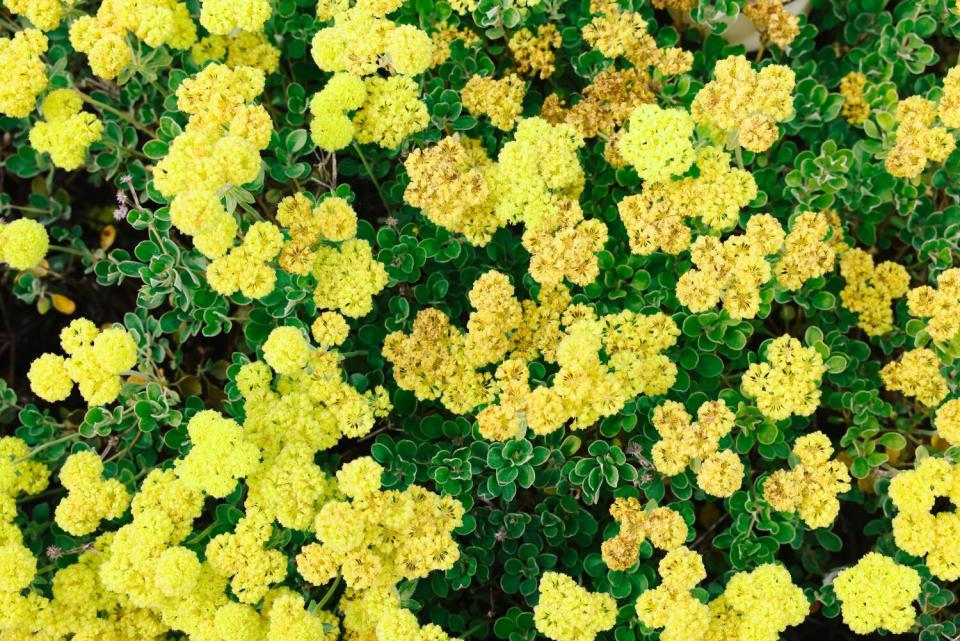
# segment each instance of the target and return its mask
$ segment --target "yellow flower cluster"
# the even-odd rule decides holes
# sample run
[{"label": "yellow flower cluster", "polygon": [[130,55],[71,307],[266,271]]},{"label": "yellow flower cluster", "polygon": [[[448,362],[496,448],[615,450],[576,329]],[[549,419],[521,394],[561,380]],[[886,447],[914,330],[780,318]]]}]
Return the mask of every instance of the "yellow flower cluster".
[{"label": "yellow flower cluster", "polygon": [[947,380],[940,371],[941,364],[937,356],[931,349],[920,348],[904,352],[900,360],[887,363],[880,371],[881,380],[887,389],[900,392],[907,396],[916,397],[919,402],[928,407],[933,408],[940,404],[949,392]]},{"label": "yellow flower cluster", "polygon": [[826,213],[804,212],[795,218],[785,240],[785,250],[776,265],[775,269],[778,282],[787,289],[793,291],[800,289],[806,281],[826,274],[834,268],[837,253],[835,245],[831,241],[831,234],[838,234]]},{"label": "yellow flower cluster", "polygon": [[272,518],[258,505],[251,505],[248,499],[245,515],[237,524],[234,532],[221,534],[210,540],[205,549],[206,557],[211,569],[219,576],[230,579],[231,590],[242,603],[255,604],[267,594],[271,584],[282,581],[286,577],[288,560],[281,550],[265,548],[272,533]]},{"label": "yellow flower cluster", "polygon": [[607,240],[607,226],[600,220],[585,220],[577,200],[584,186],[584,175],[576,152],[585,142],[569,124],[552,125],[539,117],[520,121],[513,140],[504,145],[495,164],[490,161],[479,143],[454,137],[446,138],[433,148],[413,151],[405,166],[411,179],[404,196],[408,203],[422,208],[430,220],[449,229],[464,233],[471,243],[486,244],[497,229],[509,223],[524,223],[523,245],[531,253],[530,274],[542,285],[559,285],[565,278],[576,284],[587,285],[600,273],[596,256]]},{"label": "yellow flower cluster", "polygon": [[221,64],[211,64],[192,78],[183,81],[177,89],[178,108],[189,116],[187,127],[170,145],[167,156],[158,163],[154,171],[154,184],[163,195],[171,199],[170,220],[178,230],[191,237],[197,250],[210,259],[225,258],[210,266],[211,285],[226,295],[239,290],[251,297],[261,297],[272,291],[275,277],[272,269],[265,264],[279,252],[282,239],[277,229],[268,223],[255,223],[247,233],[253,237],[231,252],[239,228],[235,219],[225,208],[220,197],[232,188],[255,180],[261,171],[260,151],[268,145],[273,126],[269,115],[263,106],[250,104],[263,90],[265,78],[261,70],[250,67],[231,68]]},{"label": "yellow flower cluster", "polygon": [[591,13],[596,14],[589,23],[582,28],[582,35],[585,42],[608,58],[615,59],[621,56],[638,69],[645,70],[652,66],[663,75],[670,76],[682,74],[692,69],[693,54],[676,47],[660,48],[653,37],[647,33],[649,24],[639,13],[621,10],[617,2],[605,1],[591,3]]},{"label": "yellow flower cluster", "polygon": [[[392,363],[397,383],[421,399],[438,399],[455,413],[467,413],[480,405],[494,402],[477,415],[483,435],[500,441],[516,434],[526,425],[539,435],[553,432],[572,419],[572,429],[582,429],[615,412],[637,394],[662,394],[673,384],[677,369],[661,352],[674,344],[680,332],[673,320],[662,314],[647,316],[626,311],[597,319],[589,308],[570,306],[569,292],[562,288],[541,290],[539,302],[517,302],[508,278],[496,272],[487,272],[474,285],[469,298],[476,311],[471,315],[466,336],[461,333],[440,310],[429,308],[418,313],[409,336],[396,331],[385,339],[383,354]],[[540,355],[559,366],[552,385],[531,390],[526,362]],[[496,385],[489,385],[489,376],[479,369],[497,362]]]},{"label": "yellow flower cluster", "polygon": [[661,628],[660,638],[666,641],[699,641],[711,624],[711,610],[689,592],[707,576],[700,554],[686,547],[678,547],[665,555],[658,565],[661,583],[657,588],[644,591],[638,598],[635,606],[638,620],[646,626],[654,629]]},{"label": "yellow flower cluster", "polygon": [[318,513],[314,525],[318,543],[305,546],[297,558],[298,568],[306,580],[317,585],[325,584],[340,573],[349,587],[358,590],[391,587],[403,579],[425,578],[431,571],[450,569],[459,557],[459,550],[452,536],[452,531],[461,525],[464,509],[453,497],[442,497],[414,484],[403,491],[380,490],[380,477],[383,469],[367,456],[347,464],[337,474],[338,488],[349,500],[333,500],[325,503]]},{"label": "yellow flower cluster", "polygon": [[946,127],[953,128],[960,128],[960,64],[950,69],[944,79],[943,84],[943,94],[939,102],[938,109],[938,114],[941,121]]},{"label": "yellow flower cluster", "polygon": [[[894,538],[897,546],[909,554],[925,558],[925,564],[934,576],[948,582],[960,580],[960,514],[956,509],[960,502],[960,468],[943,459],[928,457],[921,460],[914,470],[902,471],[890,482],[889,495],[898,512],[892,521]],[[934,512],[936,499],[943,497],[948,498],[953,510]]]},{"label": "yellow flower cluster", "polygon": [[421,209],[424,215],[434,224],[454,232],[463,234],[469,243],[480,246],[487,244],[498,229],[507,223],[496,214],[496,164],[489,159],[479,141],[455,135],[443,138],[436,146],[413,150],[404,163],[410,181],[404,193],[404,199],[410,205]]},{"label": "yellow flower cluster", "polygon": [[956,147],[956,138],[943,126],[934,126],[938,108],[935,103],[919,96],[913,96],[900,101],[897,105],[896,115],[897,125],[895,144],[885,157],[885,168],[893,176],[903,178],[914,178],[923,172],[928,162],[943,163]]},{"label": "yellow flower cluster", "polygon": [[607,226],[599,219],[584,220],[582,209],[577,201],[571,200],[561,203],[553,228],[540,229],[528,227],[522,237],[523,246],[531,255],[528,272],[541,285],[560,285],[566,279],[577,285],[585,286],[595,281],[599,274],[599,266],[595,255],[603,250],[608,238]]},{"label": "yellow flower cluster", "polygon": [[191,49],[191,56],[198,66],[202,66],[210,60],[219,61],[225,59],[225,63],[232,68],[243,66],[255,67],[267,74],[275,73],[279,67],[280,50],[270,42],[266,34],[259,32],[241,32],[234,35],[210,35],[199,40]]},{"label": "yellow flower cluster", "polygon": [[664,628],[659,637],[665,641],[776,641],[787,627],[801,624],[809,609],[803,591],[792,583],[789,572],[783,566],[764,563],[751,572],[739,572],[730,579],[724,592],[707,605],[689,593],[707,575],[699,553],[681,546],[666,554],[657,568],[662,582],[657,588],[643,592],[636,602],[637,616],[641,623],[652,628]]},{"label": "yellow flower cluster", "polygon": [[935,427],[939,437],[945,440],[951,445],[960,445],[960,399],[953,399],[948,401],[938,408],[934,422]]},{"label": "yellow flower cluster", "polygon": [[783,49],[789,46],[799,34],[799,18],[783,7],[783,0],[752,0],[743,7],[744,13],[751,21],[760,33],[761,40],[765,42],[771,42]]},{"label": "yellow flower cluster", "polygon": [[850,489],[850,475],[845,465],[840,460],[830,460],[834,450],[829,437],[818,431],[797,438],[791,452],[799,458],[799,463],[791,470],[775,470],[763,485],[764,498],[777,511],[796,513],[811,528],[828,527],[839,513],[840,505],[836,495]]},{"label": "yellow flower cluster", "polygon": [[499,79],[477,75],[471,76],[461,92],[462,105],[474,115],[484,115],[489,117],[494,127],[504,131],[512,131],[521,116],[522,104],[526,91],[526,83],[518,74],[510,73]]},{"label": "yellow flower cluster", "polygon": [[388,78],[374,77],[364,79],[367,95],[366,100],[355,115],[353,120],[356,141],[360,143],[373,143],[388,149],[395,149],[409,136],[425,129],[429,123],[429,116],[426,105],[418,96],[418,86],[414,80],[405,76],[392,76]]},{"label": "yellow flower cluster", "polygon": [[635,168],[641,179],[647,182],[662,182],[670,179],[674,175],[682,174],[688,170],[694,161],[694,151],[691,139],[694,127],[693,121],[688,112],[680,108],[663,109],[654,104],[644,104],[637,107],[631,115],[626,131],[618,138],[617,149],[621,157]]},{"label": "yellow flower cluster", "polygon": [[749,366],[742,379],[742,392],[755,400],[758,408],[767,418],[777,421],[793,416],[810,416],[819,405],[821,394],[819,387],[825,369],[822,358],[815,349],[802,346],[799,340],[785,334],[771,342],[766,349],[766,362],[754,363]]},{"label": "yellow flower cluster", "polygon": [[433,43],[427,33],[412,25],[399,25],[385,16],[396,10],[402,4],[397,0],[372,0],[358,2],[351,8],[345,4],[330,8],[320,19],[334,19],[334,24],[319,30],[312,40],[312,57],[321,70],[329,72],[347,72],[360,76],[368,76],[376,73],[382,64],[394,73],[406,76],[417,76],[430,67],[433,57]]},{"label": "yellow flower cluster", "polygon": [[698,484],[708,494],[723,497],[728,496],[738,489],[742,481],[744,469],[738,457],[733,452],[718,452],[720,439],[729,433],[734,426],[735,416],[722,401],[712,401],[704,403],[699,407],[695,423],[679,402],[667,401],[654,409],[652,421],[662,438],[652,448],[653,463],[658,471],[671,477],[680,473],[696,460]]},{"label": "yellow flower cluster", "polygon": [[[609,68],[599,72],[588,86],[583,89],[581,99],[569,109],[564,109],[564,104],[557,94],[551,94],[546,98],[542,107],[540,117],[554,124],[565,122],[573,126],[583,138],[592,138],[604,133],[611,138],[605,146],[605,154],[616,153],[616,139],[619,134],[613,130],[625,122],[638,105],[657,103],[653,90],[654,83],[649,73],[633,68],[619,70]],[[618,168],[626,163],[617,155],[618,162],[610,162]]]},{"label": "yellow flower cluster", "polygon": [[918,572],[910,567],[899,564],[889,557],[875,552],[870,552],[860,559],[855,565],[840,572],[833,582],[835,592],[841,603],[841,610],[844,623],[857,634],[870,634],[882,629],[895,634],[903,634],[909,631],[918,614],[912,603],[919,598],[921,591],[921,581]]},{"label": "yellow flower cluster", "polygon": [[259,449],[244,438],[243,429],[233,420],[224,418],[219,412],[204,410],[194,415],[186,427],[193,447],[186,456],[178,460],[175,468],[178,478],[192,488],[215,498],[224,498],[235,489],[237,482],[255,470],[260,458]]},{"label": "yellow flower cluster", "polygon": [[25,29],[15,33],[12,38],[0,38],[0,68],[4,69],[7,78],[0,86],[0,114],[13,118],[25,118],[34,110],[37,96],[46,89],[48,82],[45,66],[40,56],[47,51],[48,43],[47,37],[39,30]]},{"label": "yellow flower cluster", "polygon": [[609,569],[625,571],[638,562],[641,545],[648,539],[654,547],[668,552],[681,546],[687,539],[688,529],[683,517],[677,512],[667,507],[659,507],[646,511],[636,498],[617,498],[610,508],[610,514],[620,526],[619,533],[614,537],[605,541],[601,546],[602,558]]},{"label": "yellow flower cluster", "polygon": [[0,546],[22,542],[22,531],[13,523],[17,515],[16,498],[21,493],[32,495],[40,492],[47,488],[49,476],[49,469],[40,462],[28,460],[30,448],[22,439],[10,436],[0,437]]},{"label": "yellow flower cluster", "polygon": [[137,363],[137,345],[132,336],[121,326],[100,331],[92,322],[83,317],[73,321],[60,332],[60,344],[68,359],[48,352],[32,362],[28,375],[32,391],[48,402],[62,401],[70,395],[75,382],[81,394],[90,406],[107,404],[115,400],[121,390],[121,375]]},{"label": "yellow flower cluster", "polygon": [[[3,0],[3,4],[11,13],[24,16],[38,29],[42,31],[48,31],[58,28],[65,12],[65,8],[62,0]],[[71,5],[73,0],[68,0]]]},{"label": "yellow flower cluster", "polygon": [[26,270],[34,268],[42,262],[49,250],[49,236],[44,225],[32,219],[22,218],[6,224],[0,223],[0,261],[6,262],[11,267],[18,270]]},{"label": "yellow flower cluster", "polygon": [[719,441],[732,430],[736,417],[723,401],[711,401],[703,403],[697,410],[697,421],[693,421],[691,416],[680,402],[666,401],[654,409],[652,421],[661,438],[652,448],[652,460],[657,470],[665,475],[674,476],[680,473],[695,459],[705,459],[717,451]]},{"label": "yellow flower cluster", "polygon": [[62,486],[68,490],[68,494],[58,504],[55,511],[55,521],[60,528],[74,536],[83,536],[95,531],[99,526],[101,520],[109,520],[118,518],[123,515],[130,503],[130,497],[124,485],[117,479],[103,479],[104,466],[99,455],[91,451],[84,451],[70,455],[60,470],[60,479]]},{"label": "yellow flower cluster", "polygon": [[580,586],[569,576],[555,572],[546,572],[540,577],[539,590],[539,600],[534,609],[534,621],[536,629],[545,636],[554,641],[593,641],[598,633],[611,629],[615,623],[617,611],[616,601],[610,595],[600,592],[591,592]]},{"label": "yellow flower cluster", "polygon": [[695,267],[684,273],[677,282],[676,293],[679,302],[696,314],[712,309],[722,300],[723,307],[732,319],[754,319],[759,311],[761,286],[772,280],[773,270],[766,257],[780,251],[784,242],[785,234],[779,222],[769,214],[753,215],[747,223],[745,234],[731,237],[722,242],[714,236],[700,236],[691,246],[691,259]]},{"label": "yellow flower cluster", "polygon": [[313,117],[311,124],[311,136],[316,145],[326,151],[336,151],[349,145],[354,136],[354,125],[346,113],[360,109],[366,98],[366,88],[361,77],[346,73],[336,73],[327,83],[324,88],[311,99],[310,110]]},{"label": "yellow flower cluster", "polygon": [[128,40],[129,33],[154,49],[164,45],[177,49],[184,50],[191,48],[197,40],[196,27],[185,2],[174,0],[104,0],[100,5],[95,16],[83,15],[70,25],[70,41],[75,51],[87,54],[91,70],[96,75],[108,80],[116,78],[133,60],[133,50]]},{"label": "yellow flower cluster", "polygon": [[246,419],[243,428],[244,439],[262,450],[263,463],[247,477],[248,494],[247,507],[255,506],[286,527],[303,530],[308,529],[320,507],[332,492],[331,483],[314,460],[315,453],[333,447],[343,436],[360,437],[370,432],[377,417],[386,415],[391,406],[382,387],[363,394],[348,384],[339,365],[337,353],[311,349],[301,331],[290,327],[274,329],[265,346],[265,358],[275,366],[289,373],[281,375],[273,391],[273,369],[265,362],[248,363],[240,368],[236,383],[245,401]]},{"label": "yellow flower cluster", "polygon": [[236,31],[247,32],[257,32],[261,31],[265,22],[269,19],[272,10],[269,0],[201,0],[200,24],[209,32],[216,35],[228,35]]},{"label": "yellow flower cluster", "polygon": [[866,76],[860,72],[851,72],[842,78],[839,89],[844,101],[841,113],[848,123],[859,126],[871,116],[872,108],[863,95],[867,82]]},{"label": "yellow flower cluster", "polygon": [[766,563],[749,572],[739,572],[730,579],[724,592],[709,604],[712,620],[702,637],[688,641],[777,641],[787,627],[800,625],[809,613],[809,605],[802,589],[794,584],[787,569],[780,564]]},{"label": "yellow flower cluster", "polygon": [[846,283],[840,297],[844,308],[859,315],[858,324],[869,336],[878,336],[893,330],[892,301],[906,294],[909,287],[909,275],[904,267],[894,262],[886,261],[875,266],[873,256],[858,248],[853,248],[843,253],[840,258],[840,272]]},{"label": "yellow flower cluster", "polygon": [[338,604],[343,614],[343,625],[347,633],[345,638],[355,641],[461,641],[460,639],[451,637],[435,624],[428,624],[421,627],[412,613],[401,606],[401,599],[395,587],[377,587],[360,591],[348,588]]},{"label": "yellow flower cluster", "polygon": [[305,194],[300,193],[285,198],[278,204],[277,217],[278,222],[289,230],[290,240],[285,242],[279,260],[280,267],[293,274],[305,275],[309,274],[317,259],[316,245],[322,242],[337,243],[346,241],[355,237],[357,228],[357,217],[355,212],[347,201],[339,197],[327,197],[316,206]]},{"label": "yellow flower cluster", "polygon": [[282,234],[276,226],[267,222],[257,222],[250,226],[240,245],[231,248],[225,255],[217,257],[208,265],[207,273],[208,283],[214,291],[226,296],[230,296],[238,291],[250,298],[261,298],[272,292],[276,283],[276,272],[270,263],[280,253],[283,243]]},{"label": "yellow flower cluster", "polygon": [[42,104],[42,110],[45,120],[36,122],[29,133],[30,144],[40,153],[49,153],[54,164],[59,167],[68,170],[75,169],[84,163],[87,151],[91,144],[100,140],[103,132],[103,123],[93,114],[81,111],[82,99],[76,91],[68,89],[58,89],[47,95]]},{"label": "yellow flower cluster", "polygon": [[717,62],[714,72],[714,79],[698,92],[691,106],[692,115],[696,122],[718,131],[728,137],[747,150],[759,153],[767,150],[774,144],[779,136],[778,123],[789,120],[794,116],[792,92],[795,86],[795,74],[790,68],[782,65],[768,65],[756,73],[744,56],[731,56]]},{"label": "yellow flower cluster", "polygon": [[625,197],[618,205],[620,217],[626,228],[632,252],[646,256],[658,250],[677,255],[691,244],[692,232],[685,219],[697,218],[717,232],[736,225],[740,210],[757,196],[757,185],[750,172],[730,167],[730,156],[718,147],[708,146],[697,151],[695,164],[699,171],[698,175],[646,185],[641,193]]},{"label": "yellow flower cluster", "polygon": [[526,26],[510,36],[508,47],[517,65],[518,73],[545,79],[549,78],[555,70],[555,64],[556,58],[554,50],[561,46],[562,38],[559,31],[553,23],[548,23],[537,28],[536,35]]},{"label": "yellow flower cluster", "polygon": [[381,263],[374,258],[369,241],[353,238],[340,243],[338,247],[322,246],[317,249],[317,258],[312,271],[317,283],[314,293],[314,300],[318,308],[337,310],[350,318],[360,318],[372,311],[373,297],[387,285],[388,277],[385,269]]},{"label": "yellow flower cluster", "polygon": [[585,177],[576,152],[585,143],[571,126],[563,124],[553,126],[538,117],[522,120],[517,128],[514,139],[503,146],[498,158],[498,187],[497,215],[510,222],[523,222],[527,228],[537,231],[556,229],[560,213],[570,201],[575,201],[583,190]]},{"label": "yellow flower cluster", "polygon": [[940,273],[937,278],[937,289],[924,285],[910,290],[907,294],[908,311],[914,317],[931,319],[927,322],[926,331],[935,341],[948,342],[960,333],[960,268],[951,268]]}]

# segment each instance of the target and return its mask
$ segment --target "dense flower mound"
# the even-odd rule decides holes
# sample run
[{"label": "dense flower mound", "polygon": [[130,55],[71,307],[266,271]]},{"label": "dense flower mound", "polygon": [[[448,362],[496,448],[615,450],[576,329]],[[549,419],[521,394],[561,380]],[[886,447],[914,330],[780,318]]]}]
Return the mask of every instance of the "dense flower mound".
[{"label": "dense flower mound", "polygon": [[0,641],[783,641],[905,635],[928,641],[960,638],[960,5],[947,0],[0,0]]}]

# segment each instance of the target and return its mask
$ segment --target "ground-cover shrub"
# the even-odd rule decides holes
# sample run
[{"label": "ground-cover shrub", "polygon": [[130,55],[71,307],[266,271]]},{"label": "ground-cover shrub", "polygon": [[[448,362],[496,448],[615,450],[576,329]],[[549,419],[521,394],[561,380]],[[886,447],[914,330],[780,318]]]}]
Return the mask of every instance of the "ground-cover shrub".
[{"label": "ground-cover shrub", "polygon": [[0,372],[0,639],[260,641],[614,640],[737,641],[906,635],[928,641],[960,637],[960,163],[960,3],[945,0],[8,0],[0,2]]}]

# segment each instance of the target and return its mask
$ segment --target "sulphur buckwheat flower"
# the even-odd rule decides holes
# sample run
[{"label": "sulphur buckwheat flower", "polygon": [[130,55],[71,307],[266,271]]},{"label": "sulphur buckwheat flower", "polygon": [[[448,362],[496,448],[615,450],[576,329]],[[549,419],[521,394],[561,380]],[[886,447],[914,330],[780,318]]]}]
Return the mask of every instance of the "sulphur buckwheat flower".
[{"label": "sulphur buckwheat flower", "polygon": [[311,136],[317,146],[327,151],[336,151],[349,145],[354,135],[354,124],[346,113],[359,109],[366,99],[367,91],[362,79],[358,76],[347,73],[336,73],[327,83],[324,88],[311,99],[310,110],[314,118],[311,123]]},{"label": "sulphur buckwheat flower", "polygon": [[618,203],[618,212],[626,228],[632,253],[647,255],[659,250],[672,254],[678,254],[689,247],[692,239],[692,232],[686,221],[687,217],[696,217],[714,230],[722,231],[735,225],[741,209],[757,196],[757,185],[751,173],[730,167],[730,156],[718,147],[707,146],[698,151],[694,161],[700,175],[645,185],[641,194],[628,196]]},{"label": "sulphur buckwheat flower", "polygon": [[785,235],[779,222],[767,213],[751,217],[747,224],[746,234],[730,237],[722,243],[714,236],[700,236],[691,246],[691,259],[695,267],[684,273],[677,282],[676,294],[679,301],[695,313],[707,311],[722,301],[723,308],[732,319],[754,318],[759,312],[761,287],[773,278],[773,270],[767,257],[779,251],[783,244]]},{"label": "sulphur buckwheat flower", "polygon": [[861,72],[850,72],[840,80],[840,92],[844,99],[841,113],[848,123],[855,125],[860,125],[868,119],[872,111],[870,103],[864,98],[863,93],[867,83],[867,77]]},{"label": "sulphur buckwheat flower", "polygon": [[260,460],[260,449],[245,439],[243,429],[233,420],[224,418],[219,412],[204,410],[193,416],[187,424],[187,430],[193,447],[186,456],[178,460],[175,467],[178,477],[189,486],[216,498],[223,498],[235,489],[237,481],[253,472]]},{"label": "sulphur buckwheat flower", "polygon": [[64,359],[52,354],[44,354],[34,362],[28,375],[32,390],[47,401],[54,402],[66,399],[72,388],[71,384],[68,388],[64,373],[73,383],[77,383],[81,394],[90,405],[101,405],[112,402],[119,395],[121,388],[121,374],[134,367],[137,361],[137,344],[131,335],[122,327],[114,327],[101,331],[87,319],[79,318],[63,329],[60,336],[61,347],[69,356]]},{"label": "sulphur buckwheat flower", "polygon": [[669,476],[673,476],[681,472],[695,459],[703,460],[717,452],[720,439],[727,435],[734,426],[735,416],[723,401],[712,401],[701,404],[697,412],[697,421],[692,421],[692,417],[686,412],[682,404],[675,401],[667,401],[653,409],[652,422],[662,438],[652,447],[652,456],[653,462],[658,471]]},{"label": "sulphur buckwheat flower", "polygon": [[346,339],[349,333],[349,327],[343,316],[335,312],[322,312],[314,321],[311,327],[311,334],[318,346],[325,348],[335,347],[341,345]]},{"label": "sulphur buckwheat flower", "polygon": [[771,42],[783,49],[789,46],[799,34],[799,18],[783,7],[783,0],[753,0],[744,6],[744,13],[753,23],[760,33],[763,41]]},{"label": "sulphur buckwheat flower", "polygon": [[104,467],[100,457],[95,452],[85,451],[70,455],[60,471],[61,484],[68,490],[67,496],[60,501],[55,510],[55,520],[58,526],[73,536],[83,536],[96,530],[102,520],[110,520],[118,518],[126,511],[130,503],[130,496],[125,487],[118,479],[102,479]]},{"label": "sulphur buckwheat flower", "polygon": [[900,360],[887,363],[880,371],[881,380],[886,388],[915,398],[927,407],[933,408],[940,404],[949,392],[947,380],[940,371],[941,364],[939,358],[931,349],[920,348],[904,352]]},{"label": "sulphur buckwheat flower", "polygon": [[404,164],[410,179],[404,194],[404,200],[412,206],[420,208],[428,219],[439,226],[464,235],[467,241],[475,245],[486,245],[495,231],[507,222],[496,213],[495,166],[478,141],[454,135],[443,139],[435,146],[424,149],[415,149],[407,158]]},{"label": "sulphur buckwheat flower", "polygon": [[15,118],[25,118],[34,110],[37,96],[49,85],[44,64],[39,57],[47,51],[48,43],[47,37],[40,31],[35,29],[25,29],[14,34],[12,38],[0,38],[0,66],[8,75],[9,79],[0,89],[0,114]]},{"label": "sulphur buckwheat flower", "polygon": [[791,291],[800,289],[806,281],[822,276],[833,269],[837,252],[830,240],[829,236],[836,233],[826,213],[805,212],[796,217],[785,239],[785,249],[775,266],[775,270],[778,282]]},{"label": "sulphur buckwheat flower", "polygon": [[938,408],[934,422],[938,435],[952,445],[960,445],[960,399],[953,399],[948,401]]},{"label": "sulphur buckwheat flower", "polygon": [[858,324],[869,336],[879,336],[893,329],[892,303],[894,299],[904,296],[909,288],[909,275],[904,267],[894,262],[886,261],[875,266],[873,258],[863,250],[855,248],[842,253],[840,260],[840,272],[847,284],[841,292],[841,301],[845,308],[858,314]]},{"label": "sulphur buckwheat flower", "polygon": [[956,140],[944,126],[933,126],[937,116],[937,104],[920,96],[912,96],[899,102],[896,111],[897,128],[894,145],[888,152],[884,163],[887,171],[893,176],[901,178],[914,178],[922,173],[929,162],[939,163],[945,161],[956,147]]},{"label": "sulphur buckwheat flower", "polygon": [[62,0],[4,0],[2,4],[13,13],[24,16],[38,29],[42,31],[50,31],[58,27],[63,17],[65,8]]},{"label": "sulphur buckwheat flower", "polygon": [[610,508],[610,513],[620,526],[620,531],[616,536],[605,541],[601,548],[603,560],[611,570],[627,570],[639,560],[640,546],[648,539],[654,547],[667,551],[674,550],[684,543],[688,534],[687,525],[679,513],[667,507],[658,507],[651,510],[645,510],[636,498],[617,498]]},{"label": "sulphur buckwheat flower", "polygon": [[100,140],[104,124],[92,114],[81,111],[82,99],[74,90],[60,89],[52,92],[44,99],[42,110],[46,120],[37,122],[30,131],[30,142],[34,148],[43,153],[49,153],[54,164],[59,167],[68,170],[75,169],[84,163],[87,150],[91,144]]},{"label": "sulphur buckwheat flower", "polygon": [[860,559],[855,565],[840,572],[834,580],[834,589],[841,604],[841,610],[844,622],[857,634],[871,634],[880,628],[896,634],[906,633],[914,623],[917,613],[912,603],[919,598],[921,590],[920,576],[915,569],[897,563],[889,557],[871,551]]},{"label": "sulphur buckwheat flower", "polygon": [[714,79],[700,90],[692,103],[691,112],[695,121],[706,126],[715,128],[729,136],[733,136],[747,150],[759,153],[768,150],[779,136],[777,124],[791,119],[794,114],[792,93],[795,86],[795,74],[790,68],[780,65],[768,65],[756,73],[744,56],[731,56],[718,62],[714,71]]},{"label": "sulphur buckwheat flower", "polygon": [[685,547],[678,547],[665,555],[658,565],[661,583],[657,588],[646,590],[638,597],[635,608],[639,621],[650,628],[663,628],[661,638],[667,641],[693,641],[700,639],[711,623],[709,608],[689,592],[707,576],[701,557],[697,552]]},{"label": "sulphur buckwheat flower", "polygon": [[766,362],[751,364],[743,375],[742,388],[744,394],[755,399],[758,408],[767,418],[777,421],[793,416],[810,416],[819,405],[821,394],[819,387],[823,375],[826,370],[821,356],[815,349],[805,347],[795,338],[785,334],[768,344],[766,351]]},{"label": "sulphur buckwheat flower", "polygon": [[526,91],[526,84],[521,77],[515,74],[509,74],[500,79],[475,75],[470,78],[461,92],[461,99],[463,104],[472,114],[488,116],[495,127],[504,131],[513,130],[521,116],[522,104]]},{"label": "sulphur buckwheat flower", "polygon": [[591,592],[578,585],[571,577],[555,572],[546,572],[541,576],[539,586],[539,600],[534,609],[534,622],[537,630],[553,641],[593,641],[598,633],[611,629],[614,625],[617,612],[616,602],[610,595],[600,592]]},{"label": "sulphur buckwheat flower", "polygon": [[521,74],[532,76],[537,76],[541,79],[548,79],[555,70],[556,50],[561,44],[562,38],[554,23],[547,23],[537,28],[536,33],[525,27],[514,33],[508,41],[508,46],[517,64],[517,71]]},{"label": "sulphur buckwheat flower", "polygon": [[236,30],[250,32],[259,32],[271,14],[271,7],[268,0],[203,0],[200,15],[200,24],[212,34],[226,35]]},{"label": "sulphur buckwheat flower", "polygon": [[648,182],[661,182],[675,175],[682,174],[688,170],[694,161],[694,150],[690,139],[693,133],[694,123],[687,111],[678,108],[664,109],[652,104],[644,104],[636,108],[630,117],[626,133],[619,137],[617,148],[621,156],[636,169],[641,178]]},{"label": "sulphur buckwheat flower", "polygon": [[310,347],[301,329],[287,326],[273,329],[263,346],[264,360],[279,374],[291,374],[303,368],[308,362],[310,355]]},{"label": "sulphur buckwheat flower", "polygon": [[44,225],[32,219],[22,218],[6,224],[0,224],[0,259],[15,269],[22,271],[32,269],[41,263],[47,254],[49,247],[49,236]]},{"label": "sulphur buckwheat flower", "polygon": [[723,593],[709,604],[712,620],[702,638],[707,641],[720,641],[724,639],[749,639],[753,641],[776,641],[787,627],[800,625],[809,613],[809,605],[803,591],[793,583],[788,570],[779,564],[765,563],[750,572],[739,572],[730,579]]},{"label": "sulphur buckwheat flower", "polygon": [[0,592],[7,593],[19,592],[29,586],[36,573],[36,559],[30,551],[20,543],[0,546]]},{"label": "sulphur buckwheat flower", "polygon": [[401,76],[392,76],[388,78],[373,77],[365,79],[366,100],[354,117],[353,121],[356,141],[360,143],[374,143],[386,149],[395,149],[408,137],[423,130],[429,124],[429,117],[426,105],[419,97],[417,84],[409,77]]},{"label": "sulphur buckwheat flower", "polygon": [[850,490],[850,474],[842,462],[830,459],[834,450],[829,438],[821,432],[815,432],[798,438],[792,450],[801,462],[791,470],[777,470],[766,480],[763,487],[764,497],[775,509],[785,512],[797,512],[810,528],[828,527],[835,519],[841,506],[835,495]]},{"label": "sulphur buckwheat flower", "polygon": [[960,268],[953,268],[942,271],[937,277],[937,288],[925,285],[912,289],[907,293],[908,310],[911,316],[928,319],[926,330],[934,340],[944,342],[952,340],[960,331]]},{"label": "sulphur buckwheat flower", "polygon": [[[909,554],[923,557],[926,565],[934,576],[945,581],[954,581],[960,578],[960,541],[957,537],[960,532],[960,515],[957,511],[956,481],[960,475],[956,466],[944,459],[928,457],[921,460],[913,470],[901,471],[891,480],[888,493],[898,512],[892,521],[894,538],[897,546]],[[935,512],[935,505],[938,498],[949,498],[949,510]]]}]

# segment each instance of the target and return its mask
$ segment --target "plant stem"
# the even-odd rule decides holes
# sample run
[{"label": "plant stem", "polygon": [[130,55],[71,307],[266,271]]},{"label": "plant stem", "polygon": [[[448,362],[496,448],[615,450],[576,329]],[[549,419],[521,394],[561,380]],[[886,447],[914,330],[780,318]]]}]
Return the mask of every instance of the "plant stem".
[{"label": "plant stem", "polygon": [[338,573],[336,578],[331,586],[324,595],[318,603],[317,608],[322,609],[326,605],[338,588],[342,580],[342,575]]},{"label": "plant stem", "polygon": [[89,256],[89,251],[85,252],[75,248],[71,247],[50,244],[49,247],[50,250],[59,251],[68,254],[84,257]]},{"label": "plant stem", "polygon": [[154,132],[140,125],[134,117],[112,106],[102,102],[82,92],[77,91],[83,101],[103,111],[106,111],[122,119],[143,133],[153,138],[156,137]]},{"label": "plant stem", "polygon": [[83,436],[78,432],[73,432],[62,437],[48,441],[31,450],[28,454],[13,461],[13,465],[26,460],[38,453],[49,448],[62,443],[74,440]]},{"label": "plant stem", "polygon": [[359,146],[355,141],[352,146],[358,155],[380,198],[388,214],[392,214],[392,210],[386,198],[379,182],[372,170],[367,160],[361,150]]}]

